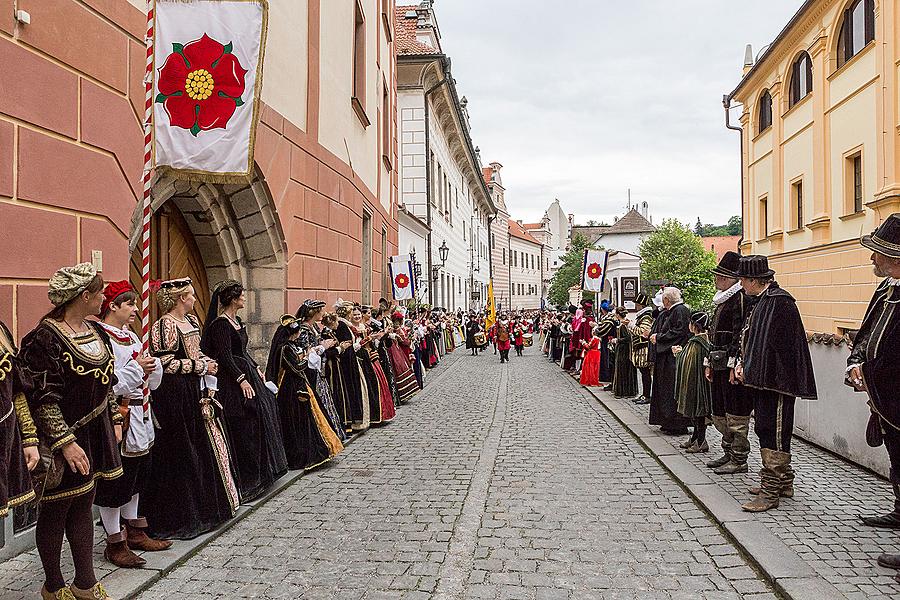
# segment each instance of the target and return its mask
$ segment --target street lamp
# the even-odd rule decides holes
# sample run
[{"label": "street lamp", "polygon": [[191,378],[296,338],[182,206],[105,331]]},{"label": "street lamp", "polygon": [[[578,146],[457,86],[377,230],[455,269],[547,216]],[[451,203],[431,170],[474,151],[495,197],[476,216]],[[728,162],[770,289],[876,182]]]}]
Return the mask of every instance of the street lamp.
[{"label": "street lamp", "polygon": [[444,240],[439,248],[439,254],[441,261],[441,265],[432,265],[432,271],[431,275],[433,281],[437,281],[439,276],[440,270],[445,267],[449,252],[449,248]]}]

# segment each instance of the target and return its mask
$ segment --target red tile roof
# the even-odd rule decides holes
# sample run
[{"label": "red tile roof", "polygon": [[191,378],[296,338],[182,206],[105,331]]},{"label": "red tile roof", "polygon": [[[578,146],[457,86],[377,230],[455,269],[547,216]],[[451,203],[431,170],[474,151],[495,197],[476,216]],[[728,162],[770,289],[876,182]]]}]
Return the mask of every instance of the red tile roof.
[{"label": "red tile roof", "polygon": [[526,223],[522,225],[525,230],[529,230],[542,229],[543,225],[543,223]]},{"label": "red tile roof", "polygon": [[541,246],[542,244],[530,234],[521,227],[517,221],[509,219],[509,234],[514,237],[516,237],[537,245]]},{"label": "red tile roof", "polygon": [[406,13],[414,13],[418,7],[417,5],[395,6],[395,44],[397,55],[409,55],[440,54],[440,51],[416,39],[416,35],[418,19],[415,17],[406,17]]},{"label": "red tile roof", "polygon": [[718,260],[721,260],[725,253],[729,251],[738,252],[738,244],[740,240],[740,236],[715,236],[701,238],[707,251],[711,250],[715,252]]}]

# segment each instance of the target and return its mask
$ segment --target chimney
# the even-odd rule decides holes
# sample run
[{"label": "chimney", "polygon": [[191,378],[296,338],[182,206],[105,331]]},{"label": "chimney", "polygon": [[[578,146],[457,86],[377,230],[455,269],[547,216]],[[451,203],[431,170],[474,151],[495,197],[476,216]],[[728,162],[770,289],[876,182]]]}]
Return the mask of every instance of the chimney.
[{"label": "chimney", "polygon": [[742,75],[745,76],[750,71],[754,64],[754,59],[753,52],[751,44],[747,44],[745,49],[745,53],[743,69]]}]

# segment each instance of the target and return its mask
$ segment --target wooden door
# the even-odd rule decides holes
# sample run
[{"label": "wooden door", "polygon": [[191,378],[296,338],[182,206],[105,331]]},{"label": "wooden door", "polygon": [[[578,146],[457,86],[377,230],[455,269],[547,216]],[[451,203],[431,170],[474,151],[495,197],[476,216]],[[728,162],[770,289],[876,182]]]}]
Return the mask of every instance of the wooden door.
[{"label": "wooden door", "polygon": [[[192,233],[180,211],[172,203],[167,203],[153,215],[151,223],[151,239],[150,272],[152,280],[166,280],[185,277],[192,279],[197,298],[194,310],[201,323],[205,320],[210,298],[210,292],[203,260]],[[132,255],[130,269],[130,279],[136,290],[141,290],[140,259],[141,259],[139,247]],[[159,318],[159,310],[155,297],[151,297],[151,323]]]}]

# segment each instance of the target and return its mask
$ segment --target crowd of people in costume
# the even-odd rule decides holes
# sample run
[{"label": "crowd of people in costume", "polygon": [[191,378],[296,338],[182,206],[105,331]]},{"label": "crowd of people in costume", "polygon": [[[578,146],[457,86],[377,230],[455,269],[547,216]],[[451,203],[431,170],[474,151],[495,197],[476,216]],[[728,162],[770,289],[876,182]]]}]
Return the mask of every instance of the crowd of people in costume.
[{"label": "crowd of people in costume", "polygon": [[[139,311],[138,296],[127,281],[107,283],[89,262],[60,269],[49,281],[49,298],[54,307],[23,340],[20,350],[8,329],[0,322],[0,517],[16,506],[37,501],[36,543],[45,575],[42,598],[60,600],[109,598],[94,572],[92,507],[97,506],[106,536],[104,559],[121,568],[140,568],[147,562],[137,553],[167,550],[175,539],[191,539],[221,526],[234,516],[239,505],[261,498],[286,472],[315,469],[340,453],[352,435],[395,419],[397,409],[425,386],[426,373],[465,339],[458,318],[441,309],[408,311],[384,300],[374,307],[339,300],[330,312],[323,301],[308,299],[291,315],[284,315],[273,337],[264,370],[248,349],[248,332],[240,314],[245,305],[245,291],[240,281],[224,280],[214,288],[204,324],[195,316],[196,293],[189,278],[158,282],[155,291],[160,317],[151,327],[148,354],[133,331]],[[69,541],[75,568],[74,581],[66,583],[60,567],[63,537]]]},{"label": "crowd of people in costume", "polygon": [[[547,331],[543,351],[587,386],[601,386],[619,398],[632,398],[636,404],[650,404],[649,423],[665,434],[689,435],[680,446],[688,453],[707,453],[706,427],[710,422],[721,434],[722,455],[705,464],[714,474],[724,476],[748,472],[751,420],[760,448],[760,484],[748,489],[749,499],[741,508],[752,513],[778,508],[780,499],[793,497],[795,476],[791,450],[796,399],[817,399],[817,388],[807,336],[795,298],[778,284],[766,257],[727,252],[710,275],[716,287],[712,311],[693,311],[684,304],[681,291],[673,287],[662,288],[653,299],[644,294],[637,295],[634,314],[602,302],[596,316],[592,302],[583,302],[581,307],[546,313],[542,329]],[[871,417],[865,435],[871,447],[885,446],[890,459],[890,482],[896,499],[892,511],[882,516],[862,516],[863,524],[877,528],[900,529],[900,398],[896,390],[900,375],[900,254],[900,213],[892,215],[873,233],[862,237],[861,244],[872,251],[871,259],[876,276],[883,279],[875,291],[860,328],[853,339],[843,383],[868,396]],[[878,557],[878,565],[900,571],[900,555],[884,554]]]},{"label": "crowd of people in costume", "polygon": [[[352,435],[395,419],[397,408],[424,388],[427,372],[462,344],[476,357],[490,346],[503,364],[537,340],[540,350],[586,386],[602,386],[617,397],[649,405],[649,423],[672,435],[689,435],[682,445],[687,453],[708,452],[707,422],[721,433],[722,456],[706,463],[716,476],[748,472],[751,418],[761,451],[760,483],[743,509],[756,513],[779,507],[779,499],[795,494],[791,448],[796,398],[815,399],[817,391],[805,330],[793,296],[779,286],[766,258],[727,253],[710,275],[716,287],[712,313],[688,309],[678,288],[665,287],[653,298],[639,293],[632,311],[600,301],[596,315],[591,301],[566,310],[502,313],[493,324],[487,315],[423,308],[407,311],[383,300],[375,307],[338,300],[330,313],[325,302],[310,299],[280,321],[263,368],[248,349],[248,333],[241,316],[246,292],[239,281],[225,280],[214,288],[204,324],[195,316],[195,291],[189,278],[162,282],[155,293],[161,317],[151,326],[149,354],[132,330],[139,310],[137,295],[127,282],[106,283],[89,262],[61,269],[49,280],[49,299],[54,307],[24,339],[19,350],[8,328],[0,322],[0,516],[29,501],[40,505],[34,534],[45,577],[42,598],[60,600],[108,598],[94,571],[92,510],[96,505],[106,534],[105,559],[120,567],[141,567],[145,560],[136,553],[166,550],[174,539],[191,539],[231,520],[238,506],[262,497],[288,471],[315,469],[340,453]],[[868,526],[900,529],[900,404],[896,391],[900,350],[900,215],[892,215],[872,234],[861,238],[882,281],[877,288],[851,350],[844,384],[868,395],[872,416],[865,438],[871,446],[887,446],[896,505],[889,514],[862,519]],[[75,568],[74,581],[66,583],[60,566],[63,538],[68,540]],[[900,570],[900,554],[879,556],[880,565]]]},{"label": "crowd of people in costume", "polygon": [[722,455],[706,464],[717,476],[748,472],[750,414],[755,414],[755,430],[761,445],[761,487],[751,489],[752,497],[742,508],[757,513],[777,507],[780,497],[792,495],[794,474],[790,451],[795,400],[816,398],[816,389],[805,331],[794,299],[776,283],[765,256],[742,256],[728,251],[710,274],[716,286],[712,312],[691,310],[683,301],[681,289],[665,286],[652,298],[641,292],[634,301],[634,313],[603,301],[596,316],[593,303],[585,300],[580,308],[570,307],[568,313],[552,313],[548,335],[548,354],[587,386],[601,386],[618,398],[632,398],[635,404],[649,404],[649,424],[658,426],[663,434],[688,436],[680,446],[688,453],[706,453],[711,449],[705,435],[710,422],[722,435]]}]

